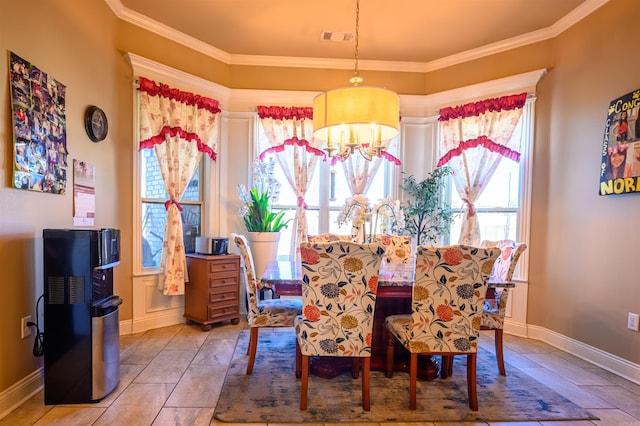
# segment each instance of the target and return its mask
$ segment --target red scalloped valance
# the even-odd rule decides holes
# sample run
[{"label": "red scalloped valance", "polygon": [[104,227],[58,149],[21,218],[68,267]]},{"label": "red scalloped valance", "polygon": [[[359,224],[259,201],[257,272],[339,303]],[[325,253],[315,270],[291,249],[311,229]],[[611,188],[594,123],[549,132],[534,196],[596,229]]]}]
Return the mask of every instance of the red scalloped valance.
[{"label": "red scalloped valance", "polygon": [[179,135],[181,139],[189,141],[196,142],[199,151],[204,153],[209,156],[212,160],[216,160],[217,156],[213,149],[203,143],[197,134],[191,132],[187,132],[178,127],[174,127],[164,126],[160,131],[160,133],[146,140],[140,142],[140,149],[153,148],[155,145],[165,143],[167,133],[172,137]]},{"label": "red scalloped valance", "polygon": [[519,162],[521,154],[503,145],[496,143],[485,136],[481,136],[477,138],[463,141],[455,148],[447,152],[437,163],[437,167],[444,165],[450,161],[454,157],[461,155],[463,151],[480,146],[485,148],[492,152],[497,153],[505,157],[513,160]]},{"label": "red scalloped valance", "polygon": [[525,92],[520,94],[488,99],[459,106],[442,108],[440,111],[439,121],[446,121],[452,119],[470,117],[479,115],[489,111],[511,110],[523,107],[526,101],[527,93]]},{"label": "red scalloped valance", "polygon": [[278,120],[287,119],[313,119],[313,108],[309,107],[292,107],[270,106],[257,106],[259,118],[270,118]]},{"label": "red scalloped valance", "polygon": [[275,153],[284,151],[285,147],[294,145],[304,147],[306,152],[312,153],[314,155],[323,157],[323,162],[326,157],[326,153],[316,148],[312,147],[308,141],[299,139],[297,137],[293,137],[284,141],[282,144],[269,148],[264,151],[259,155],[259,159],[263,160],[265,155],[269,153]]},{"label": "red scalloped valance", "polygon": [[188,105],[193,105],[200,109],[204,109],[214,114],[218,113],[221,111],[219,107],[219,101],[203,96],[173,88],[163,83],[158,83],[143,77],[139,77],[139,85],[138,90],[153,96],[159,96],[184,103]]}]

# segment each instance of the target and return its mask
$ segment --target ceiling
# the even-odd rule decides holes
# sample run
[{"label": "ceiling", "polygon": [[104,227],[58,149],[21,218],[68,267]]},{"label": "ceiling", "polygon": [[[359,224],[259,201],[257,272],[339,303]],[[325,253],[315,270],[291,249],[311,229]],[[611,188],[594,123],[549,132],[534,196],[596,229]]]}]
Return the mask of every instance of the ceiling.
[{"label": "ceiling", "polygon": [[[396,63],[434,64],[452,58],[477,57],[555,36],[610,0],[361,0],[359,23],[359,60],[364,61],[389,61]],[[348,60],[353,65],[355,42],[321,41],[322,31],[355,32],[357,0],[105,0],[119,17],[183,43],[207,52],[229,63],[264,63],[293,58],[314,58],[333,61]]]}]

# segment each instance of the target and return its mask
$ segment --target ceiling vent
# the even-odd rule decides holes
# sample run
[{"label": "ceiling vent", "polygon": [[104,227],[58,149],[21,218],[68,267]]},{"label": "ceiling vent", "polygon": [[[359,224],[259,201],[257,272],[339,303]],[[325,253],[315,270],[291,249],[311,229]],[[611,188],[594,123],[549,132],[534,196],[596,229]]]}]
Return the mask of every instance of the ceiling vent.
[{"label": "ceiling vent", "polygon": [[322,31],[321,36],[321,40],[325,41],[340,42],[348,42],[354,39],[354,34],[351,32],[342,32],[326,31]]}]

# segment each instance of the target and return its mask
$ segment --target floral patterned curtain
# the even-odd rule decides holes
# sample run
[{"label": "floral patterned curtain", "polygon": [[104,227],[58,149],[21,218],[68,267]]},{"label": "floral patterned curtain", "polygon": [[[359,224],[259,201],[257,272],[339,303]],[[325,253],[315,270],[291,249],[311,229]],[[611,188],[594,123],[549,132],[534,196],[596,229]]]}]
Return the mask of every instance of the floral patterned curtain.
[{"label": "floral patterned curtain", "polygon": [[526,93],[485,100],[460,106],[440,109],[440,117],[442,136],[440,149],[444,154],[437,164],[438,167],[449,164],[453,170],[453,179],[460,198],[467,206],[463,220],[459,244],[479,245],[480,239],[478,220],[474,205],[503,157],[519,161],[519,140],[512,141],[511,137],[522,114],[522,109],[526,101]]},{"label": "floral patterned curtain", "polygon": [[184,294],[185,283],[188,279],[184,247],[180,200],[198,165],[203,151],[212,159],[216,159],[215,148],[217,141],[218,114],[220,111],[217,100],[171,88],[165,84],[155,82],[139,76],[140,106],[140,149],[154,148],[169,199],[165,203],[167,215],[163,241],[159,288],[166,295],[179,295]]},{"label": "floral patterned curtain", "polygon": [[[377,171],[382,163],[383,159],[391,162],[396,165],[401,165],[400,160],[386,151],[382,151],[381,156],[375,157],[371,160],[366,160],[363,156],[358,153],[354,153],[344,160],[342,160],[342,165],[350,191],[352,195],[363,194],[367,191]],[[390,143],[389,149],[396,143],[395,137]],[[332,161],[332,165],[339,161],[339,157],[335,157]]]},{"label": "floral patterned curtain", "polygon": [[319,157],[325,158],[326,154],[316,146],[313,136],[313,113],[311,107],[298,107],[258,106],[258,113],[271,147],[259,155],[262,160],[267,153],[273,153],[284,171],[287,180],[297,196],[297,208],[293,226],[296,232],[292,232],[291,247],[291,253],[298,253],[297,248],[302,241],[306,241],[307,233],[307,225],[305,196]]}]

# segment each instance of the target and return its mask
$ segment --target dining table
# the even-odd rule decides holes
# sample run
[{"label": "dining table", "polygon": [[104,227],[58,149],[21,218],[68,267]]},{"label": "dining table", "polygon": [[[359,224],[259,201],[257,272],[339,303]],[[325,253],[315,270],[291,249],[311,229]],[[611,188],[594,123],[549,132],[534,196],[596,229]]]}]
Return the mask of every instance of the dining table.
[{"label": "dining table", "polygon": [[[415,256],[405,263],[382,262],[378,277],[378,283],[372,340],[371,369],[381,371],[385,370],[386,350],[386,343],[384,339],[384,321],[387,316],[399,314],[411,314],[412,291],[415,274]],[[302,269],[300,261],[269,261],[261,278],[260,287],[272,289],[274,297],[302,295]],[[426,380],[432,380],[438,377],[439,366],[430,356],[419,356],[419,377]],[[323,363],[318,362],[311,366],[312,373],[328,378],[336,376],[341,368],[340,363],[332,362]],[[394,370],[409,372],[409,355],[407,351],[395,350]],[[510,288],[516,286],[511,282],[488,282],[487,298],[491,298],[497,288]]]}]

